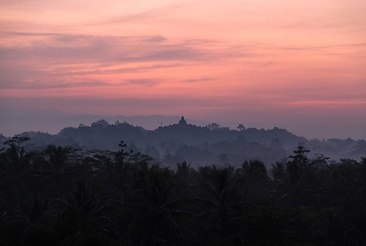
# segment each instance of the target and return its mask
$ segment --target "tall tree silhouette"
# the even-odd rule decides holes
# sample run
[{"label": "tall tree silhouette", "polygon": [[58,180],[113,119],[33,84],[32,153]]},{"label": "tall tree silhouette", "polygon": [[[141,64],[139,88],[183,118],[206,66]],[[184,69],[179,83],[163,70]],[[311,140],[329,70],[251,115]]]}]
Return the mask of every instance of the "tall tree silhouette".
[{"label": "tall tree silhouette", "polygon": [[308,195],[314,180],[313,170],[309,164],[309,160],[306,155],[309,151],[302,146],[298,146],[293,155],[288,156],[290,160],[285,163],[277,162],[273,167],[272,174],[273,172],[274,180],[278,185],[279,191],[284,193],[281,197],[292,205],[296,206],[301,205],[305,205],[305,203],[309,202]]},{"label": "tall tree silhouette", "polygon": [[124,204],[124,210],[128,213],[126,217],[129,225],[126,229],[126,236],[139,245],[184,245],[187,243],[181,226],[178,221],[179,216],[185,213],[179,208],[183,198],[174,196],[173,191],[174,185],[173,174],[169,169],[160,167],[156,165],[149,166],[145,161],[134,166],[134,188],[128,196]]},{"label": "tall tree silhouette", "polygon": [[199,170],[199,179],[200,190],[199,197],[195,198],[204,205],[202,206],[203,211],[198,214],[197,217],[202,223],[201,239],[201,243],[208,243],[223,237],[230,231],[230,227],[229,214],[234,204],[238,202],[237,189],[238,179],[234,172],[234,168],[230,166],[224,167],[218,167],[213,165],[211,166],[201,167]]}]

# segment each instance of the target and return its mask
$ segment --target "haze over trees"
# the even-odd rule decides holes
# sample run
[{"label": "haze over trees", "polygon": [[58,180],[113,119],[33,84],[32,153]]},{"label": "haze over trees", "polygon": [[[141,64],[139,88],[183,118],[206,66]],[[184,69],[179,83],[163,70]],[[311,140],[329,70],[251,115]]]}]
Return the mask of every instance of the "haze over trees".
[{"label": "haze over trees", "polygon": [[[366,191],[366,157],[359,160],[345,159],[331,162],[324,154],[311,159],[309,149],[300,145],[285,159],[273,162],[268,169],[261,160],[243,160],[240,165],[206,165],[195,168],[183,160],[171,168],[161,165],[149,155],[135,151],[123,141],[118,143],[115,151],[97,149],[89,151],[67,146],[49,145],[28,151],[24,148],[32,140],[27,137],[16,136],[6,140],[0,154],[0,245],[7,245],[147,245],[300,245],[365,245],[366,241],[366,199],[364,195]],[[92,126],[101,129],[105,121]]]},{"label": "haze over trees", "polygon": [[[18,135],[32,139],[24,145],[27,150],[43,148],[50,144],[62,146],[71,146],[85,150],[92,150],[96,149],[114,151],[118,150],[118,144],[122,139],[133,151],[143,153],[152,157],[158,162],[166,166],[175,166],[177,162],[186,161],[195,167],[214,164],[230,164],[236,166],[240,166],[244,160],[257,159],[263,162],[268,167],[274,162],[278,161],[290,155],[299,143],[311,151],[310,155],[314,158],[322,154],[336,161],[342,158],[352,158],[358,160],[366,154],[366,141],[347,139],[343,140],[337,139],[320,140],[316,139],[310,140],[295,135],[284,129],[277,128],[267,129],[246,128],[243,124],[239,124],[236,130],[223,127],[216,123],[211,123],[205,127],[192,125],[184,119],[176,124],[160,127],[154,130],[147,130],[141,127],[132,125],[126,122],[109,123],[105,120],[96,121],[89,126],[81,124],[77,127],[66,127],[57,134],[53,135],[40,132],[25,132]],[[7,139],[2,135],[3,140]]]},{"label": "haze over trees", "polygon": [[41,132],[26,132],[10,137],[0,136],[0,245],[68,245],[72,246],[89,245],[239,245],[257,246],[268,245],[330,245],[366,245],[366,199],[366,141],[348,139],[308,140],[276,127],[269,129],[246,128],[242,123],[235,130],[212,123],[204,127],[190,124],[182,117],[178,123],[149,130],[123,122],[109,123],[105,120],[96,121],[89,126],[67,127],[54,135]]}]

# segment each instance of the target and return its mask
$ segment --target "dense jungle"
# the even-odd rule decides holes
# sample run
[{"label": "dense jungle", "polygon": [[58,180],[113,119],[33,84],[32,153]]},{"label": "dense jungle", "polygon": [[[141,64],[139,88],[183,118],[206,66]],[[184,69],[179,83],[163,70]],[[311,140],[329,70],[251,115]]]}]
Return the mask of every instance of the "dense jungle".
[{"label": "dense jungle", "polygon": [[26,137],[15,136],[6,139],[0,154],[0,245],[7,245],[161,245],[330,245],[366,245],[366,157],[356,160],[344,158],[334,162],[324,155],[319,155],[315,158],[309,158],[309,150],[299,144],[287,158],[274,162],[268,167],[260,160],[244,160],[239,166],[214,164],[195,167],[184,161],[168,167],[161,164],[148,155],[133,150],[123,141],[119,142],[117,151],[103,150],[84,150],[66,146],[48,145],[44,148],[28,151],[24,147],[30,140]]}]

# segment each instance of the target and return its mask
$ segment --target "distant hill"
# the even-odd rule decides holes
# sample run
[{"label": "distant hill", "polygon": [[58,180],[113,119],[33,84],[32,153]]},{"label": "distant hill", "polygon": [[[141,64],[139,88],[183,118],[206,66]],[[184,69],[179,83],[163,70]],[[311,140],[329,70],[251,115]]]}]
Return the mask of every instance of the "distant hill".
[{"label": "distant hill", "polygon": [[[315,158],[321,154],[336,160],[340,158],[347,158],[358,159],[366,156],[366,141],[362,140],[357,141],[350,139],[343,140],[337,139],[330,139],[326,141],[312,140],[297,136],[289,131],[275,127],[271,129],[244,128],[244,126],[235,130],[223,127],[216,123],[212,123],[205,126],[198,126],[187,121],[181,120],[177,117],[174,123],[151,130],[122,121],[117,120],[111,123],[104,119],[93,122],[89,125],[79,123],[77,127],[66,127],[56,134],[32,131],[19,134],[31,138],[26,148],[40,149],[49,144],[64,146],[68,145],[85,150],[106,150],[115,151],[120,149],[118,145],[122,140],[127,144],[127,148],[153,157],[157,161],[173,167],[178,162],[186,161],[195,166],[209,165],[214,163],[240,165],[244,160],[257,159],[262,161],[269,165],[289,156],[299,144],[311,150],[310,157]],[[175,117],[150,116],[155,123],[162,119],[174,121]],[[137,117],[133,119],[143,121],[144,117]]]},{"label": "distant hill", "polygon": [[[56,134],[66,126],[73,127],[77,127],[81,124],[88,125],[100,119],[104,119],[111,123],[118,121],[121,122],[127,122],[131,124],[141,126],[147,129],[152,130],[157,128],[160,126],[166,126],[178,122],[180,116],[146,115],[148,116],[125,116],[97,115],[89,114],[69,113],[53,111],[37,110],[11,109],[0,107],[0,132],[6,136],[10,136],[24,132],[31,131],[38,131],[47,132],[51,134]],[[192,121],[191,122],[198,125],[204,125],[210,122]]]}]

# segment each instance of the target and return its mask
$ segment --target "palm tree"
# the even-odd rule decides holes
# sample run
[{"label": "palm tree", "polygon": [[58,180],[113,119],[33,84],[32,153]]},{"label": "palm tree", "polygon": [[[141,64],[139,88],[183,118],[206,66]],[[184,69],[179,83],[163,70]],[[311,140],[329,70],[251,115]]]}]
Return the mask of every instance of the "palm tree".
[{"label": "palm tree", "polygon": [[74,157],[77,150],[71,147],[66,146],[66,147],[59,146],[57,147],[54,145],[48,145],[46,149],[45,148],[44,153],[48,158],[48,162],[53,173],[58,177],[63,174],[63,173],[67,167],[69,161],[71,157]]},{"label": "palm tree", "polygon": [[30,138],[23,138],[15,137],[3,143],[9,147],[5,151],[1,153],[0,158],[0,168],[2,175],[7,177],[11,179],[11,184],[16,185],[20,184],[24,182],[24,175],[29,172],[32,153],[27,153],[22,145],[26,141]]},{"label": "palm tree", "polygon": [[238,185],[239,180],[237,175],[235,175],[234,168],[230,166],[222,167],[213,166],[207,166],[199,168],[199,193],[195,200],[202,204],[202,211],[198,213],[197,218],[202,225],[202,231],[200,231],[201,243],[211,243],[221,237],[225,237],[230,231],[230,227],[229,214],[238,200],[237,183]]},{"label": "palm tree", "polygon": [[277,162],[276,165],[272,165],[273,167],[272,172],[274,180],[277,184],[278,189],[277,191],[284,200],[295,206],[303,205],[312,201],[309,196],[311,195],[311,190],[314,186],[319,178],[320,177],[317,172],[317,168],[315,165],[311,165],[310,161],[305,154],[310,151],[299,145],[294,152],[295,155],[290,155],[289,157],[291,160],[283,162]]},{"label": "palm tree", "polygon": [[100,210],[97,197],[97,192],[95,188],[89,181],[88,177],[80,177],[74,184],[72,193],[67,195],[64,199],[59,199],[57,200],[63,209],[63,210],[58,219],[56,224],[56,228],[63,237],[71,237],[74,241],[80,236],[92,232],[96,224],[95,219],[99,210]]},{"label": "palm tree", "polygon": [[124,217],[128,225],[125,229],[125,236],[134,242],[139,245],[185,245],[186,243],[183,230],[178,221],[179,216],[185,213],[180,209],[183,198],[174,196],[173,191],[174,187],[173,176],[173,172],[167,168],[163,168],[156,165],[149,167],[147,162],[139,163],[134,166],[134,186],[130,193],[125,198],[123,203]]},{"label": "palm tree", "polygon": [[241,181],[241,197],[246,201],[257,201],[264,198],[268,198],[269,194],[269,179],[267,175],[267,170],[263,162],[256,160],[252,160],[248,161],[245,161],[242,165],[237,171],[237,175],[239,175]]},{"label": "palm tree", "polygon": [[26,215],[23,208],[27,207],[31,189],[29,183],[29,179],[31,172],[31,161],[33,154],[25,151],[23,144],[26,141],[30,138],[14,137],[3,143],[8,146],[4,151],[0,153],[0,184],[1,190],[6,196],[6,206],[7,208],[2,215],[6,214],[11,217],[13,216],[22,219],[26,219]]},{"label": "palm tree", "polygon": [[67,189],[67,183],[71,184],[72,173],[71,171],[74,166],[78,163],[77,157],[77,153],[78,149],[66,146],[66,147],[52,145],[48,145],[46,149],[43,152],[48,167],[47,176],[48,181],[46,182],[53,184],[53,188],[60,189]]}]

